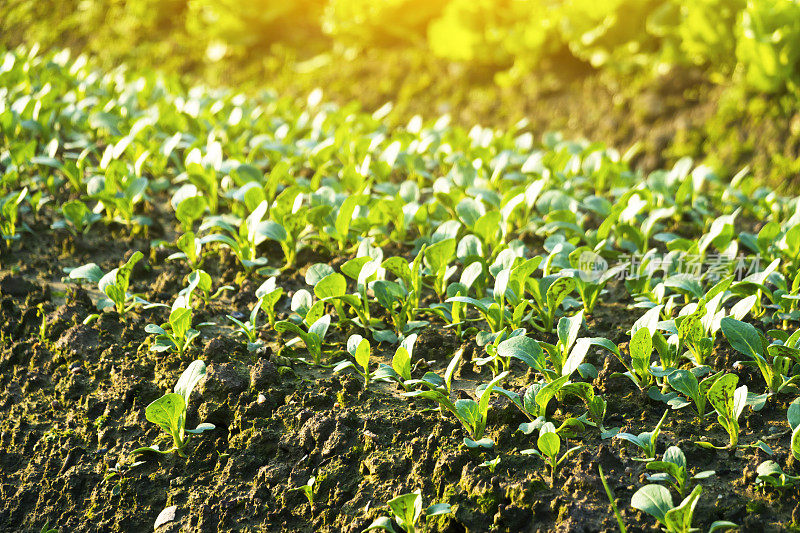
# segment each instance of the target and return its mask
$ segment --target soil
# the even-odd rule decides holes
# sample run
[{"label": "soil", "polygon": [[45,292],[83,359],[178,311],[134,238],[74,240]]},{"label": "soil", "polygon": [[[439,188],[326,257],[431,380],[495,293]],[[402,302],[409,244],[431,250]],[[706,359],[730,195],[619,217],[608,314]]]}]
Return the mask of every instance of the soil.
[{"label": "soil", "polygon": [[[586,448],[563,464],[553,481],[539,458],[520,452],[535,446],[535,436],[515,430],[526,419],[503,397],[493,396],[487,433],[497,443],[493,451],[471,452],[462,443],[466,433],[454,417],[441,414],[425,401],[407,399],[393,386],[381,384],[364,389],[361,378],[299,363],[269,327],[260,332],[267,347],[250,354],[224,315],[248,312],[257,283],[246,281],[196,315],[196,321],[215,322],[183,356],[150,352],[145,325],[166,320],[164,308],[139,309],[123,316],[106,311],[94,322],[83,324],[84,317],[95,311],[90,289],[63,283],[63,268],[93,261],[106,271],[131,249],[144,250],[146,258],[133,272],[132,289],[154,302],[169,303],[182,285],[187,266],[163,260],[168,253],[141,236],[126,240],[121,229],[111,235],[91,234],[77,247],[70,236],[57,234],[55,241],[31,240],[24,249],[3,252],[0,291],[0,532],[39,531],[46,522],[62,531],[150,531],[163,509],[176,505],[174,517],[156,531],[244,531],[358,532],[386,513],[385,502],[400,493],[421,489],[425,506],[438,502],[450,502],[455,512],[427,521],[428,530],[438,532],[616,531],[617,526],[597,470],[602,465],[630,532],[656,531],[653,520],[629,506],[631,495],[646,481],[637,450],[617,439],[604,439],[591,427],[579,440]],[[693,472],[714,469],[717,475],[705,480],[694,523],[705,530],[714,520],[733,520],[745,532],[789,530],[800,515],[800,496],[796,489],[783,492],[755,489],[755,467],[768,456],[754,448],[733,452],[698,448],[692,441],[699,436],[723,445],[728,437],[714,419],[696,420],[687,409],[671,413],[658,443],[659,455],[670,445],[680,445]],[[210,369],[190,400],[187,427],[210,421],[218,428],[190,442],[188,460],[174,455],[133,459],[132,450],[153,444],[170,445],[162,431],[145,419],[145,407],[172,387],[183,369],[194,359],[203,359]],[[618,362],[597,349],[586,358],[601,370],[595,384],[609,402],[606,425],[634,433],[653,429],[666,408],[612,373],[621,369]],[[740,440],[747,445],[762,437],[776,452],[772,458],[783,467],[796,467],[787,448],[786,400],[773,397],[762,411],[743,413]],[[619,287],[611,287],[609,296],[599,302],[581,336],[602,336],[621,343],[635,319]],[[462,342],[435,320],[419,339],[412,363],[441,373]],[[456,396],[474,395],[475,381],[488,382],[490,373],[464,360],[455,377]],[[234,262],[223,256],[204,265],[214,279],[236,283]],[[308,264],[328,259],[322,254],[306,254],[305,264],[282,275],[286,287],[301,288]],[[552,415],[557,420],[583,414],[583,403],[567,400]],[[505,388],[522,392],[530,380],[520,363]],[[296,489],[316,475],[314,505]],[[388,363],[391,347],[380,345],[373,356]],[[739,370],[741,382],[757,384],[749,371]],[[496,456],[501,460],[493,471],[481,463]],[[279,305],[279,319],[289,313],[287,297]],[[39,221],[33,233],[46,235],[47,221]],[[346,339],[347,331],[336,331],[333,338]],[[728,363],[733,354],[716,353]],[[470,341],[466,353],[478,350]]]}]

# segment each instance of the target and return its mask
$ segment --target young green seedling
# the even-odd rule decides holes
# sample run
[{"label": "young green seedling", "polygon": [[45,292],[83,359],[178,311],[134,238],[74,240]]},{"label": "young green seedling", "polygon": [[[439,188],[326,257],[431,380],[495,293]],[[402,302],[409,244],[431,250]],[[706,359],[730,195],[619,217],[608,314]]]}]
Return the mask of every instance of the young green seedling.
[{"label": "young green seedling", "polygon": [[397,533],[395,525],[407,533],[416,533],[420,519],[424,516],[425,519],[435,516],[451,513],[451,505],[444,503],[433,504],[423,511],[422,504],[421,490],[412,493],[400,495],[387,502],[393,516],[394,524],[391,518],[385,517],[379,518],[363,531],[382,530],[392,533]]},{"label": "young green seedling", "polygon": [[631,362],[627,363],[618,350],[612,351],[626,368],[626,372],[621,374],[617,373],[613,374],[615,376],[624,376],[628,378],[642,391],[647,390],[654,381],[650,368],[651,357],[653,350],[652,338],[649,329],[645,327],[640,327],[631,337],[629,347]]},{"label": "young green seedling", "polygon": [[660,473],[654,474],[648,476],[648,481],[661,481],[665,482],[678,493],[679,497],[684,498],[688,489],[688,482],[707,478],[714,475],[716,471],[710,470],[703,471],[690,477],[688,471],[685,455],[681,449],[675,446],[671,446],[665,452],[661,461],[654,461],[650,462],[645,466],[649,470],[660,471]]},{"label": "young green seedling", "polygon": [[557,474],[557,468],[567,459],[572,455],[582,450],[586,447],[581,445],[570,448],[559,457],[561,446],[561,440],[554,425],[548,422],[542,426],[537,442],[538,450],[533,449],[523,450],[522,454],[533,454],[542,458],[550,469],[551,479],[550,487],[554,487]]},{"label": "young green seedling", "polygon": [[195,236],[194,232],[188,231],[180,236],[176,242],[176,247],[180,250],[168,256],[166,260],[175,260],[182,259],[187,261],[193,270],[198,270],[203,260],[202,247],[203,241]]},{"label": "young green seedling", "polygon": [[103,217],[99,214],[93,213],[86,205],[85,203],[79,200],[71,200],[62,205],[61,210],[64,220],[60,220],[53,223],[51,228],[56,229],[64,228],[68,229],[73,236],[86,235],[93,224]]},{"label": "young green seedling", "polygon": [[195,386],[206,374],[206,366],[203,361],[196,360],[184,371],[174,388],[174,392],[165,395],[148,405],[145,411],[145,415],[148,421],[156,424],[169,434],[173,440],[173,447],[162,452],[157,446],[137,448],[133,453],[155,452],[165,454],[176,452],[182,457],[187,457],[186,447],[192,435],[215,429],[215,425],[208,423],[202,423],[192,430],[185,429],[186,416],[188,403],[191,393]]},{"label": "young green seedling", "polygon": [[676,323],[678,330],[678,336],[679,342],[678,353],[682,353],[681,346],[688,347],[689,357],[696,366],[702,366],[706,364],[706,359],[712,354],[714,342],[713,338],[706,335],[702,319],[706,311],[705,307],[701,307],[695,313],[676,319]]},{"label": "young green seedling", "polygon": [[[313,363],[318,365],[322,363],[322,343],[328,331],[331,319],[330,315],[325,315],[318,318],[308,326],[308,331],[305,331],[296,324],[288,320],[279,321],[275,323],[274,328],[278,333],[289,332],[295,334],[305,345],[308,352],[312,359]],[[302,323],[305,325],[309,319],[318,315],[309,311]],[[289,341],[286,346],[293,344],[293,341]]]},{"label": "young green seedling", "polygon": [[[409,384],[411,379],[412,359],[414,344],[417,338],[417,334],[411,334],[403,340],[396,350],[390,366],[380,362],[378,369],[374,375],[374,380],[379,380],[396,381],[408,392],[413,384]],[[456,356],[460,356],[460,352]]]},{"label": "young green seedling", "polygon": [[135,297],[127,292],[130,285],[130,277],[134,267],[143,257],[142,251],[135,251],[123,266],[116,268],[104,275],[100,269],[94,262],[72,270],[69,275],[71,279],[84,279],[97,283],[100,290],[106,297],[98,301],[96,305],[98,309],[102,310],[113,305],[118,313],[123,314],[129,311],[137,304],[147,302]]},{"label": "young green seedling", "polygon": [[770,350],[763,335],[750,324],[728,317],[721,319],[721,328],[727,340],[735,350],[751,358],[751,361],[745,361],[741,364],[757,366],[765,380],[771,392],[796,392],[800,386],[800,374],[789,377],[797,360],[791,350],[779,348]]},{"label": "young green seedling", "polygon": [[757,472],[756,485],[763,487],[768,487],[781,489],[790,488],[800,485],[800,476],[791,475],[786,473],[774,460],[768,460],[761,463],[757,468]]},{"label": "young green seedling", "polygon": [[181,356],[184,352],[199,335],[199,331],[192,328],[192,310],[184,298],[179,296],[174,303],[167,322],[161,325],[149,324],[145,327],[145,332],[158,335],[149,350],[156,352],[174,351]]},{"label": "young green seedling", "polygon": [[424,258],[428,266],[430,282],[440,301],[441,301],[446,289],[446,281],[456,272],[456,267],[448,265],[456,252],[456,243],[455,239],[444,239],[428,246],[425,251]]},{"label": "young green seedling", "polygon": [[419,397],[435,401],[448,410],[459,420],[468,432],[471,438],[464,438],[465,445],[470,448],[484,445],[482,441],[487,420],[490,396],[495,386],[507,376],[509,372],[504,372],[496,377],[485,386],[479,386],[476,390],[477,401],[470,399],[460,399],[455,402],[450,400],[448,391],[433,387],[423,379],[419,382],[429,387],[429,390],[418,390],[404,393],[404,396],[413,397]]},{"label": "young green seedling", "polygon": [[15,192],[7,195],[0,201],[0,235],[4,240],[7,248],[13,241],[17,240],[21,237],[17,231],[17,226],[19,206],[27,195],[28,191],[27,187],[18,193]]},{"label": "young green seedling", "polygon": [[[641,488],[632,496],[631,505],[635,508],[651,515],[663,525],[667,533],[689,533],[697,530],[691,526],[694,512],[703,488],[698,485],[678,506],[674,505],[671,494],[668,489],[660,485],[651,484]],[[709,533],[724,529],[737,527],[735,523],[724,521],[714,521],[709,529]]]},{"label": "young green seedling", "polygon": [[276,314],[275,307],[277,303],[283,295],[284,291],[281,287],[277,286],[277,280],[274,276],[266,280],[256,291],[256,296],[258,299],[258,307],[266,313],[267,317],[267,322],[270,326],[274,327],[276,320]]},{"label": "young green seedling", "polygon": [[234,287],[228,285],[220,286],[215,292],[211,292],[213,288],[211,276],[203,270],[193,270],[188,277],[188,286],[182,290],[179,294],[186,295],[187,301],[191,302],[191,298],[195,289],[199,289],[200,299],[206,304],[219,298],[225,291],[234,290]]},{"label": "young green seedling", "polygon": [[[606,346],[601,341],[614,345],[605,339],[591,338],[576,339],[583,320],[583,311],[572,317],[563,317],[559,320],[558,331],[559,342],[555,345],[543,342],[539,342],[523,335],[517,335],[500,342],[496,347],[497,356],[503,360],[514,358],[521,360],[533,369],[542,374],[547,381],[553,381],[563,376],[571,376],[577,369],[583,374],[587,366],[583,362],[589,348],[593,345]],[[548,355],[544,356],[542,346],[546,350]]]},{"label": "young green seedling", "polygon": [[546,333],[552,332],[557,312],[562,302],[576,288],[576,282],[573,277],[557,276],[547,276],[539,280],[534,280],[526,284],[534,298],[531,302],[534,308],[534,315],[528,322],[535,328]]},{"label": "young green seedling", "polygon": [[787,413],[788,422],[792,431],[791,444],[791,449],[793,457],[800,462],[800,397],[790,403]]},{"label": "young green seedling", "polygon": [[494,473],[501,460],[501,456],[497,456],[496,458],[491,460],[487,460],[480,464],[479,466],[488,468],[489,472],[492,474]]},{"label": "young green seedling", "polygon": [[308,479],[307,484],[288,490],[293,491],[302,491],[309,503],[313,511],[315,492],[315,486],[316,478],[317,477],[313,476]]},{"label": "young green seedling", "polygon": [[353,368],[358,374],[364,378],[364,388],[366,389],[372,379],[369,369],[369,363],[371,348],[368,340],[356,334],[349,337],[347,343],[347,352],[354,358],[355,362],[347,360],[342,361],[334,367],[333,372],[337,373],[349,368]]},{"label": "young green seedling", "polygon": [[[676,410],[694,404],[695,412],[698,417],[702,418],[706,415],[708,391],[718,378],[724,375],[722,371],[718,372],[707,377],[700,382],[694,373],[703,369],[708,369],[708,367],[696,367],[691,370],[678,369],[673,371],[667,375],[667,381],[670,387],[677,391],[663,396],[668,405]],[[683,394],[686,398],[679,395],[677,393]],[[686,399],[687,397],[691,402]]]},{"label": "young green seedling", "polygon": [[652,432],[645,432],[635,435],[628,433],[617,433],[614,438],[622,439],[634,444],[642,450],[645,455],[644,459],[638,458],[633,458],[634,461],[649,461],[655,459],[657,439],[660,433],[661,428],[666,418],[668,411],[665,411],[657,425]]},{"label": "young green seedling", "polygon": [[593,387],[590,383],[583,382],[569,383],[564,385],[563,390],[564,394],[573,395],[581,399],[587,407],[587,413],[577,419],[584,423],[595,426],[600,430],[602,439],[610,438],[618,432],[619,428],[605,428],[603,421],[606,413],[607,403],[605,399],[601,396],[596,394]]},{"label": "young green seedling", "polygon": [[[729,448],[735,447],[738,443],[739,426],[738,419],[747,402],[747,386],[743,385],[737,388],[738,378],[735,374],[725,374],[716,380],[708,391],[707,398],[718,414],[718,420],[728,434],[730,439]],[[706,441],[700,441],[696,444],[706,448],[717,447]]]},{"label": "young green seedling", "polygon": [[570,253],[569,260],[576,273],[574,277],[576,289],[584,305],[584,311],[586,315],[591,315],[598,300],[608,282],[618,276],[626,266],[622,264],[609,268],[607,261],[598,254],[594,252],[587,247],[583,246]]}]

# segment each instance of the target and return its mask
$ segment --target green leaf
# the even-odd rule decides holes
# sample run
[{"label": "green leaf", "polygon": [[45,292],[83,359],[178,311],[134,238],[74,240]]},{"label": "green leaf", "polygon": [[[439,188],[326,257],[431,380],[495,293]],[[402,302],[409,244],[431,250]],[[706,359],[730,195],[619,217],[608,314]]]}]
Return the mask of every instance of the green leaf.
[{"label": "green leaf", "polygon": [[285,242],[288,238],[288,234],[285,228],[280,224],[272,220],[268,220],[258,225],[257,229],[257,233],[261,235],[267,239],[279,242]]},{"label": "green leaf", "polygon": [[557,330],[559,340],[564,347],[565,351],[569,350],[575,342],[578,336],[579,331],[583,321],[583,312],[582,309],[579,313],[571,317],[563,317],[558,321]]},{"label": "green leaf", "polygon": [[738,525],[730,521],[719,520],[713,522],[709,528],[708,533],[714,533],[719,530],[735,529],[739,527]]},{"label": "green leaf", "polygon": [[190,364],[182,374],[174,388],[174,392],[181,395],[184,399],[185,405],[188,405],[189,399],[192,391],[196,385],[206,374],[206,364],[201,360],[195,360]]},{"label": "green leaf", "polygon": [[551,458],[557,457],[560,450],[560,439],[555,432],[544,432],[538,437],[537,446],[543,454]]},{"label": "green leaf", "polygon": [[562,376],[570,376],[582,363],[592,343],[590,339],[580,339],[575,345],[563,365],[562,372]]},{"label": "green leaf", "polygon": [[183,429],[184,419],[186,408],[182,394],[172,393],[168,393],[147,406],[145,413],[147,420],[158,425],[163,429],[171,434],[177,433]]},{"label": "green leaf", "polygon": [[179,339],[183,340],[191,327],[192,317],[192,311],[190,308],[178,307],[171,311],[169,318],[169,322],[171,327],[173,336]]},{"label": "green leaf", "polygon": [[734,408],[734,394],[738,381],[738,377],[733,374],[725,374],[718,379],[708,390],[707,397],[709,401],[718,413],[728,415],[732,413]]},{"label": "green leaf", "polygon": [[538,407],[538,414],[544,416],[548,405],[550,401],[569,379],[569,375],[565,375],[541,387],[535,395],[535,402]]},{"label": "green leaf", "polygon": [[[314,292],[317,297],[322,300],[328,298],[333,298],[343,296],[346,291],[346,278],[341,274],[334,272],[319,280],[314,287]],[[340,316],[340,320],[344,318]]]},{"label": "green leaf", "polygon": [[451,505],[446,503],[438,503],[430,505],[425,511],[425,516],[429,517],[435,516],[452,513],[452,509]]},{"label": "green leaf", "polygon": [[726,317],[721,320],[721,328],[724,335],[732,347],[741,353],[754,359],[756,354],[760,354],[763,352],[761,338],[758,332],[753,326],[730,317]]},{"label": "green leaf", "polygon": [[413,528],[416,521],[422,513],[421,493],[417,491],[412,493],[400,495],[386,502],[394,514],[395,519],[402,528],[408,531]]},{"label": "green leaf", "polygon": [[800,398],[795,398],[790,404],[787,411],[787,419],[792,430],[796,429],[800,424]]},{"label": "green leaf", "polygon": [[192,229],[192,223],[202,217],[203,214],[207,206],[207,202],[203,196],[191,196],[181,201],[175,210],[175,216],[183,225],[187,231]]},{"label": "green leaf", "polygon": [[665,452],[663,456],[663,461],[669,463],[673,464],[680,468],[686,468],[687,466],[686,460],[685,456],[683,452],[679,447],[675,446],[670,446]]},{"label": "green leaf", "polygon": [[550,313],[554,313],[566,296],[574,290],[576,283],[573,277],[558,277],[548,288],[546,294],[547,306]]},{"label": "green leaf", "polygon": [[397,348],[392,360],[392,367],[397,374],[405,381],[411,379],[411,357],[408,351],[405,347],[401,346]]},{"label": "green leaf", "polygon": [[662,522],[670,529],[674,531],[690,531],[693,514],[702,491],[702,486],[696,485],[690,495],[683,500],[681,504],[667,512]]},{"label": "green leaf", "polygon": [[655,518],[662,523],[666,523],[666,514],[673,509],[673,502],[669,490],[660,485],[650,484],[639,489],[633,496],[631,502],[632,507],[647,513]]},{"label": "green leaf", "polygon": [[446,239],[433,244],[432,244],[425,249],[425,257],[433,272],[437,272],[447,265],[453,257],[456,249],[456,239]]},{"label": "green leaf", "polygon": [[307,285],[314,287],[325,278],[335,272],[332,266],[325,263],[316,263],[308,268],[305,275],[305,281]]},{"label": "green leaf", "polygon": [[368,340],[362,338],[358,344],[355,350],[354,357],[358,365],[367,370],[370,356],[370,344]]},{"label": "green leaf", "polygon": [[535,370],[542,371],[546,365],[541,346],[537,341],[523,335],[519,335],[502,341],[497,347],[497,355],[500,357],[519,359]]},{"label": "green leaf", "polygon": [[364,532],[378,529],[390,532],[391,533],[397,533],[392,524],[391,518],[384,517],[380,517],[373,522],[370,526],[363,530]]},{"label": "green leaf", "polygon": [[98,283],[104,274],[101,269],[94,263],[90,263],[71,270],[69,274],[70,279],[84,279],[94,283]]},{"label": "green leaf", "polygon": [[652,338],[647,328],[641,328],[632,335],[629,347],[631,356],[634,366],[638,370],[646,370],[649,366],[653,347],[652,342]]},{"label": "green leaf", "polygon": [[677,391],[696,402],[700,397],[699,382],[691,371],[680,369],[671,373],[667,378],[670,386]]}]

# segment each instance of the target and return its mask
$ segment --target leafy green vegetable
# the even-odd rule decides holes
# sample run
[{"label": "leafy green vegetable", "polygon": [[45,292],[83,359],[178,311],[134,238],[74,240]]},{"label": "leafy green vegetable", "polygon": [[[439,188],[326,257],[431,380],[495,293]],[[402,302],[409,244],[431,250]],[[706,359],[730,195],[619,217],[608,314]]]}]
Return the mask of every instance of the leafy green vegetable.
[{"label": "leafy green vegetable", "polygon": [[157,446],[134,449],[134,454],[149,452],[155,452],[165,454],[176,452],[182,457],[187,457],[186,447],[191,436],[215,429],[215,425],[208,423],[202,423],[192,430],[185,429],[188,402],[194,387],[206,375],[206,367],[203,361],[196,360],[187,367],[176,384],[173,393],[168,393],[148,405],[145,411],[147,420],[159,426],[173,438],[173,447],[162,452]]}]

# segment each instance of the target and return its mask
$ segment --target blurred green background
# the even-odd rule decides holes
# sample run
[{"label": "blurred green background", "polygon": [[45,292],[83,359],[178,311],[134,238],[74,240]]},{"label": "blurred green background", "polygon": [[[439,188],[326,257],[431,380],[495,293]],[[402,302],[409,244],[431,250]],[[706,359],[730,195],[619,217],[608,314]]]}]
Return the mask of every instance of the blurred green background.
[{"label": "blurred green background", "polygon": [[427,116],[448,112],[459,122],[507,126],[525,118],[535,130],[553,129],[609,142],[624,148],[636,144],[641,149],[640,165],[647,170],[686,155],[705,160],[729,173],[746,164],[774,184],[794,183],[800,144],[800,115],[797,100],[800,75],[800,2],[793,0],[351,0],[73,0],[55,1],[7,0],[0,5],[0,44],[6,47],[39,44],[42,48],[65,47],[89,54],[105,69],[125,63],[131,69],[157,69],[181,74],[189,83],[200,82],[248,91],[269,87],[300,96],[320,85],[335,102],[359,101],[367,110],[395,101],[393,120],[402,121],[419,112]]}]

